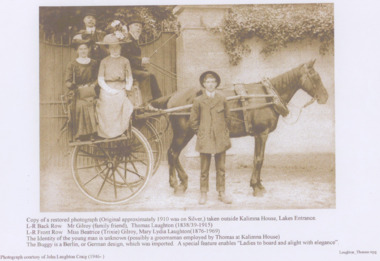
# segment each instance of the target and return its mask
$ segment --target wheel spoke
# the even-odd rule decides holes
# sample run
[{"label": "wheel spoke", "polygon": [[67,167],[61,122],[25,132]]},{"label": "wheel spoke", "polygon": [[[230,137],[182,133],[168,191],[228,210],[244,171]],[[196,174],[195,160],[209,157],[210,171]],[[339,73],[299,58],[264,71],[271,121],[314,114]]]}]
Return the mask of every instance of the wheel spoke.
[{"label": "wheel spoke", "polygon": [[100,175],[103,171],[104,173],[104,170],[108,169],[106,168],[105,168],[99,172],[92,178],[90,180],[83,184],[85,186],[90,182]]},{"label": "wheel spoke", "polygon": [[116,170],[119,175],[124,181],[126,186],[130,189],[133,194],[134,192],[134,190],[132,188],[122,176],[120,172],[118,172],[120,171],[116,169]]},{"label": "wheel spoke", "polygon": [[97,147],[107,156],[109,160],[112,160],[112,157],[98,144],[97,143]]},{"label": "wheel spoke", "polygon": [[[123,176],[117,168],[116,167],[116,171],[120,177],[124,182],[127,186],[127,181],[126,180],[124,176],[123,178]],[[122,167],[117,167],[120,168]]]},{"label": "wheel spoke", "polygon": [[[128,168],[123,170],[128,171],[138,176],[141,180],[145,180],[145,177],[141,175],[137,172],[139,170],[134,171],[130,169],[128,169]],[[118,168],[122,168],[122,169],[124,168],[120,167]]]},{"label": "wheel spoke", "polygon": [[98,167],[102,166],[107,162],[105,161],[102,162],[104,163],[92,165],[83,167],[77,167],[78,171],[80,169],[85,169]]},{"label": "wheel spoke", "polygon": [[145,177],[144,177],[138,173],[138,171],[134,163],[135,162],[131,162],[132,165],[135,170],[135,172],[134,172],[130,170],[128,170],[136,175],[140,177],[139,178],[142,180],[145,180]]},{"label": "wheel spoke", "polygon": [[85,144],[79,144],[75,145],[72,156],[72,170],[75,181],[80,188],[82,192],[95,201],[108,204],[115,204],[128,201],[133,198],[144,189],[150,178],[155,160],[161,153],[159,147],[160,144],[156,145],[157,135],[150,129],[144,129],[145,136],[133,126],[132,128],[132,137],[127,139],[117,140],[109,140],[97,143],[89,142]]},{"label": "wheel spoke", "polygon": [[[133,161],[131,161],[132,166],[137,173],[138,171]],[[131,154],[131,156],[132,156],[132,155]]]},{"label": "wheel spoke", "polygon": [[139,151],[140,148],[144,148],[142,147],[144,146],[140,145],[136,147],[132,147],[131,146],[130,151],[137,152],[142,152],[144,151]]},{"label": "wheel spoke", "polygon": [[117,198],[117,188],[116,183],[115,172],[115,168],[113,168],[112,173],[114,186],[115,198],[116,200]]},{"label": "wheel spoke", "polygon": [[127,176],[127,167],[128,161],[125,159],[127,159],[125,156],[124,167],[124,177],[126,180]]},{"label": "wheel spoke", "polygon": [[159,137],[157,135],[153,135],[155,136],[152,136],[148,138],[147,139],[150,144],[151,141],[155,143],[159,142]]},{"label": "wheel spoke", "polygon": [[102,184],[98,192],[97,196],[99,197],[99,196],[101,192],[108,177],[108,175],[110,171],[110,170],[109,168],[106,174]]},{"label": "wheel spoke", "polygon": [[131,156],[136,159],[134,160],[129,161],[134,165],[133,162],[137,162],[135,161],[140,162],[146,166],[148,165],[143,161],[142,160],[137,158],[137,157],[132,154],[129,155]]}]

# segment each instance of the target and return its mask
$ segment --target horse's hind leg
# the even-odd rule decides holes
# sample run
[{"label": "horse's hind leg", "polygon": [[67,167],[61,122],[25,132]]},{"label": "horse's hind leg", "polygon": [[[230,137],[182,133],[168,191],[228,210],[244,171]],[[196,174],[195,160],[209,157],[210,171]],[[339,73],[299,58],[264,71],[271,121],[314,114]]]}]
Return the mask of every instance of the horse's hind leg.
[{"label": "horse's hind leg", "polygon": [[169,181],[170,187],[174,188],[175,190],[178,186],[178,181],[176,173],[175,165],[176,159],[177,158],[179,154],[172,148],[174,146],[172,145],[171,145],[167,152],[169,168]]},{"label": "horse's hind leg", "polygon": [[265,189],[261,183],[261,170],[264,160],[265,147],[268,135],[267,131],[257,136],[255,136],[255,145],[254,160],[254,164],[253,171],[250,182],[250,186],[252,187],[253,191],[253,196],[261,196],[265,193]]}]

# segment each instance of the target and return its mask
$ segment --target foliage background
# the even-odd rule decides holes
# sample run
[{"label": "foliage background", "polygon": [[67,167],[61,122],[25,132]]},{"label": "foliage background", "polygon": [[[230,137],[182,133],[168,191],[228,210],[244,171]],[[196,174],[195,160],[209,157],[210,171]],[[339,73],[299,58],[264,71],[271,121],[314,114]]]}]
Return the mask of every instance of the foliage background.
[{"label": "foliage background", "polygon": [[[261,52],[264,55],[269,55],[285,47],[290,43],[305,40],[319,40],[321,54],[334,51],[334,13],[333,4],[273,4],[269,5],[236,5],[230,9],[219,27],[210,30],[222,33],[222,40],[231,64],[236,65],[240,62],[243,56],[251,52],[251,48],[244,42],[251,38],[256,37],[263,40],[265,44]],[[63,42],[69,42],[72,36],[83,27],[83,14],[90,8],[95,10],[97,14],[97,27],[103,30],[114,20],[118,19],[125,23],[132,15],[140,16],[145,22],[142,38],[145,43],[158,36],[161,31],[172,31],[179,32],[179,26],[173,13],[174,6],[105,6],[89,7],[40,7],[40,31],[51,40],[63,39]],[[54,39],[50,38],[54,35]]]},{"label": "foliage background", "polygon": [[[52,41],[59,39],[63,39],[63,42],[68,42],[73,35],[84,27],[83,20],[84,13],[89,9],[95,10],[96,12],[97,28],[106,31],[107,26],[115,19],[121,20],[124,24],[133,15],[139,16],[145,23],[142,38],[145,42],[149,41],[158,35],[162,31],[176,31],[177,29],[175,18],[172,13],[174,6],[102,6],[90,7],[92,6],[76,7],[40,7],[40,14],[39,19],[40,32]],[[54,34],[54,40],[52,38]]]},{"label": "foliage background", "polygon": [[282,48],[286,47],[289,43],[301,41],[307,39],[311,40],[316,39],[320,41],[320,53],[323,54],[333,50],[334,42],[334,15],[333,4],[283,4],[279,5],[242,5],[234,7],[229,10],[222,23],[218,28],[212,28],[211,30],[222,33],[223,42],[231,64],[235,65],[239,63],[244,55],[248,54],[252,49],[244,42],[248,39],[256,37],[264,41],[265,45],[261,52],[265,55],[271,54]]}]

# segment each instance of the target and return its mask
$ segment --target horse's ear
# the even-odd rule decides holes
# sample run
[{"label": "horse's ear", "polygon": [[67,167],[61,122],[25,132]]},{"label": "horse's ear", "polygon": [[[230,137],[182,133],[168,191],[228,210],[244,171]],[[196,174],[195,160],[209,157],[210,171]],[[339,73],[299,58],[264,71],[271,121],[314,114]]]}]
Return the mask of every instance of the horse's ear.
[{"label": "horse's ear", "polygon": [[308,63],[308,67],[310,68],[314,68],[313,67],[316,61],[316,59],[312,60]]}]

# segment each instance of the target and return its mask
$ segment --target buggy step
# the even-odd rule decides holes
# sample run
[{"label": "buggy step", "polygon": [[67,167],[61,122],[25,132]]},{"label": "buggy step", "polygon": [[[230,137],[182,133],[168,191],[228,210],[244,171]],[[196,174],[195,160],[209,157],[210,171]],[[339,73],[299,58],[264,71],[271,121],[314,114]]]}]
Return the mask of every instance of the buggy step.
[{"label": "buggy step", "polygon": [[119,137],[121,136],[114,138],[109,138],[103,139],[92,141],[81,141],[69,142],[69,146],[89,145],[94,144],[109,142],[119,141],[124,140],[128,140],[128,138],[127,136]]}]

